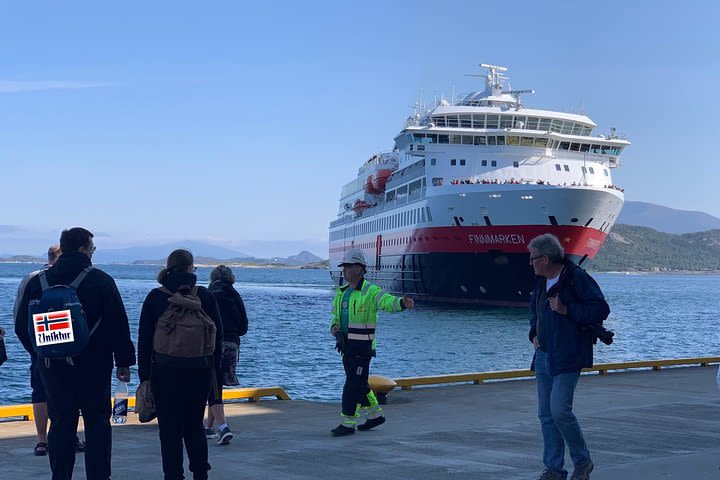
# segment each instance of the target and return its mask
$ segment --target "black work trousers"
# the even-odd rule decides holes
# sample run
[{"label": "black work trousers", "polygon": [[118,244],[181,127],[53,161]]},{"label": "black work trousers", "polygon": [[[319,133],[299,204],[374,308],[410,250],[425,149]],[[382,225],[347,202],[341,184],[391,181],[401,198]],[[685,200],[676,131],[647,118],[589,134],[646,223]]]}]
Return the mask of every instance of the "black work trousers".
[{"label": "black work trousers", "polygon": [[111,409],[110,398],[112,370],[100,370],[94,371],[72,366],[64,360],[51,360],[49,369],[41,358],[37,364],[39,374],[46,391],[50,424],[48,436],[48,453],[53,480],[71,480],[75,461],[75,450],[79,413],[82,413],[85,430],[86,449],[84,454],[87,480],[108,480],[111,474],[111,458],[112,436],[110,423]]},{"label": "black work trousers", "polygon": [[174,368],[153,366],[151,383],[156,405],[164,476],[165,480],[183,480],[183,441],[187,451],[189,466],[195,480],[207,480],[209,470],[207,441],[205,436],[203,419],[211,381],[209,368]]},{"label": "black work trousers", "polygon": [[342,414],[346,416],[354,416],[356,412],[358,404],[369,407],[370,403],[367,397],[371,390],[368,383],[369,367],[371,359],[370,355],[346,355],[343,355],[343,364],[346,377],[343,389],[342,402]]}]

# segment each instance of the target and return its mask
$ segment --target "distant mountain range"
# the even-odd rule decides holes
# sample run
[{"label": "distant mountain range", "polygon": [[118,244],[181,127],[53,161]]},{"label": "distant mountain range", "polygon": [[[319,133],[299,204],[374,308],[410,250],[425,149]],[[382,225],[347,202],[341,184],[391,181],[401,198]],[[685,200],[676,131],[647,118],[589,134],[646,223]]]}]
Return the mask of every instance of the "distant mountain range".
[{"label": "distant mountain range", "polygon": [[603,271],[643,271],[648,272],[673,271],[716,272],[720,271],[720,229],[684,234],[672,234],[661,232],[647,227],[616,224],[605,241],[598,254],[590,265],[590,270]]},{"label": "distant mountain range", "polygon": [[720,228],[720,219],[704,212],[679,210],[655,204],[635,201],[626,201],[616,223],[648,227],[661,232],[679,234],[706,231]]}]

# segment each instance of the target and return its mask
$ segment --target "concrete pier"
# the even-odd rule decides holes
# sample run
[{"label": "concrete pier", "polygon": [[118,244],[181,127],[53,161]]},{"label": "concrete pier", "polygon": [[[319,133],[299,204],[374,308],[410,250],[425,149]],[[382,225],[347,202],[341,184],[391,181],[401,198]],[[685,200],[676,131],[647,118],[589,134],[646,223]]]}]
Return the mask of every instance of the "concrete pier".
[{"label": "concrete pier", "polygon": [[[542,470],[542,443],[537,415],[534,380],[515,380],[472,385],[433,387],[391,392],[385,411],[388,422],[375,430],[341,438],[331,438],[328,431],[338,424],[339,404],[273,400],[227,405],[227,413],[236,436],[230,446],[220,447],[210,440],[211,479],[418,479],[476,479],[499,480],[535,479]],[[715,380],[716,366],[676,368],[581,376],[575,399],[575,410],[584,431],[596,468],[592,480],[720,479],[720,395]],[[157,424],[139,425],[132,413],[127,424],[113,427],[113,480],[162,479]],[[49,479],[48,457],[33,457],[34,429],[32,422],[0,423],[0,479]],[[83,454],[77,454],[75,478],[84,478]],[[572,471],[569,456],[565,465]]]}]

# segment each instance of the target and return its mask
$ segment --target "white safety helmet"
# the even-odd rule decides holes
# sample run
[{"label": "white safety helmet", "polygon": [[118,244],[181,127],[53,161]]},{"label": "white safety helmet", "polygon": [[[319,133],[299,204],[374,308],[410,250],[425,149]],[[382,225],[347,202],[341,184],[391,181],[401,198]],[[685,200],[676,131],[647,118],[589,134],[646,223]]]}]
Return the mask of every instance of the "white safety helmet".
[{"label": "white safety helmet", "polygon": [[342,267],[346,265],[352,265],[357,264],[361,265],[366,268],[367,266],[367,260],[365,254],[361,251],[357,249],[353,249],[346,252],[343,257],[342,261],[338,265],[338,267]]}]

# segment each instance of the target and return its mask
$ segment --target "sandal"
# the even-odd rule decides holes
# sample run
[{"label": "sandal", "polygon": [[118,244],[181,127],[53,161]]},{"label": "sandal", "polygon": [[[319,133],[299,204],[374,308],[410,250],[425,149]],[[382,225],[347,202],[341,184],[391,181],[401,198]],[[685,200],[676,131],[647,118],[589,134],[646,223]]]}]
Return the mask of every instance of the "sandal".
[{"label": "sandal", "polygon": [[47,455],[47,450],[48,444],[45,442],[38,442],[34,448],[34,455],[37,456],[43,456]]},{"label": "sandal", "polygon": [[75,450],[77,453],[81,453],[85,452],[86,445],[85,442],[76,437],[76,445]]}]

